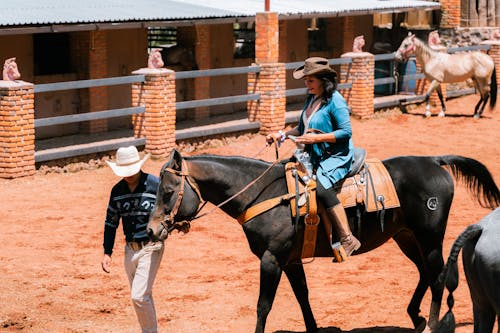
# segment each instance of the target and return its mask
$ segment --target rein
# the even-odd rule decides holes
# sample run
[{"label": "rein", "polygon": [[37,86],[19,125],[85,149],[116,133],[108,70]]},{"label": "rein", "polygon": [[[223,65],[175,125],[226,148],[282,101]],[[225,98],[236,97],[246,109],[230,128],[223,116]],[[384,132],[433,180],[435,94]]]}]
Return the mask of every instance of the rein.
[{"label": "rein", "polygon": [[[181,177],[180,189],[175,203],[167,219],[160,221],[162,225],[169,234],[175,229],[188,230],[191,222],[192,221],[208,215],[212,213],[217,209],[221,207],[240,195],[257,182],[266,174],[278,163],[282,160],[278,160],[278,146],[275,140],[276,150],[276,160],[261,174],[236,193],[214,207],[209,211],[200,215],[198,215],[208,201],[203,200],[201,193],[197,184],[189,175],[188,169],[185,160],[182,160],[180,171],[170,168],[166,168],[163,170]],[[201,202],[203,202],[198,208],[194,217],[181,221],[174,221],[175,217],[182,202],[186,180],[191,187],[196,193]],[[258,156],[262,151],[268,147],[267,145],[254,156]],[[171,221],[172,222],[171,226],[167,223]]]}]

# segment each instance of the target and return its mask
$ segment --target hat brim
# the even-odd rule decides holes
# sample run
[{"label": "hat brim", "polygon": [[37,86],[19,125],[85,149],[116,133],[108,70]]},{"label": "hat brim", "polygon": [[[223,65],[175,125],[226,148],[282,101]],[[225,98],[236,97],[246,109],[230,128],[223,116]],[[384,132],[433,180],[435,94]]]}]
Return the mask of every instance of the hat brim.
[{"label": "hat brim", "polygon": [[324,68],[310,71],[306,73],[304,71],[304,66],[301,66],[294,70],[293,74],[293,78],[296,79],[301,79],[309,75],[316,75],[326,73],[336,73],[333,69],[326,69]]},{"label": "hat brim", "polygon": [[111,168],[114,173],[118,176],[123,178],[124,177],[129,177],[134,175],[138,173],[141,169],[143,165],[146,161],[149,158],[150,154],[148,154],[145,156],[140,160],[135,163],[123,166],[122,165],[118,165],[114,162],[106,160],[106,162]]}]

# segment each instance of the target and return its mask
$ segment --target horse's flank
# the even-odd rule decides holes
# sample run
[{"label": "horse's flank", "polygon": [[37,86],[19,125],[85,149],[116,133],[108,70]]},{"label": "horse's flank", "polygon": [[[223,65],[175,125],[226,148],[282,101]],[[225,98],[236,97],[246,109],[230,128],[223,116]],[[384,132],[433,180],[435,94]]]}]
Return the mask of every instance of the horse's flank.
[{"label": "horse's flank", "polygon": [[494,61],[487,54],[477,51],[464,53],[450,54],[433,50],[421,40],[415,39],[417,61],[423,66],[424,73],[429,80],[436,80],[440,82],[452,83],[461,82],[473,77],[489,77],[494,67]]}]

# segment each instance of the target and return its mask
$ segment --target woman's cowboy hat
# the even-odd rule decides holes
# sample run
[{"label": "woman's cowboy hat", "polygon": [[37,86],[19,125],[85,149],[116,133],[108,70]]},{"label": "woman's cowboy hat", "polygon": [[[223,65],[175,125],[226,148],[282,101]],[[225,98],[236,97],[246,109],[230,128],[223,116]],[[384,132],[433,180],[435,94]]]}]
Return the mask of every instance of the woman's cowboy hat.
[{"label": "woman's cowboy hat", "polygon": [[334,76],[336,76],[336,72],[330,67],[328,63],[328,59],[320,57],[312,57],[307,59],[306,58],[304,65],[301,66],[294,70],[293,75],[294,79],[301,79],[305,76],[309,75],[325,73],[333,73]]},{"label": "woman's cowboy hat", "polygon": [[128,177],[137,174],[141,170],[142,166],[148,158],[149,158],[150,154],[145,155],[141,160],[136,146],[130,146],[128,147],[122,147],[117,150],[116,157],[116,162],[113,162],[106,160],[106,162],[111,168],[116,175],[120,177]]}]

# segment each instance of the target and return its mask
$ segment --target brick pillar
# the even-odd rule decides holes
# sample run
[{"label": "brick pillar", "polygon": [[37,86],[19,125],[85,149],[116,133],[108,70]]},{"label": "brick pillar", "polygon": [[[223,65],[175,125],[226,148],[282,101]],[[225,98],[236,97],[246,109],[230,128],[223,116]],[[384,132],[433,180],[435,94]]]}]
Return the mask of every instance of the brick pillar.
[{"label": "brick pillar", "polygon": [[16,178],[35,174],[35,148],[34,141],[35,137],[34,126],[34,88],[33,84],[22,81],[0,81],[0,178]]},{"label": "brick pillar", "polygon": [[252,94],[260,92],[261,96],[259,101],[251,101],[247,103],[249,117],[249,121],[261,121],[260,133],[265,135],[279,130],[283,129],[285,125],[286,99],[285,93],[286,87],[286,71],[284,63],[266,63],[260,65],[261,69],[260,73],[249,73],[248,78],[248,93]]},{"label": "brick pillar", "polygon": [[490,49],[488,53],[493,59],[495,64],[496,72],[496,77],[497,85],[500,81],[500,40],[486,40],[488,41],[484,41],[480,44],[483,44],[490,45]]},{"label": "brick pillar", "polygon": [[255,61],[257,64],[268,63],[274,63],[278,62],[279,42],[279,26],[277,13],[273,12],[262,12],[256,14],[255,23],[256,38],[255,45]]},{"label": "brick pillar", "polygon": [[134,83],[132,86],[132,106],[145,106],[145,113],[132,116],[135,137],[146,137],[146,143],[145,150],[151,154],[153,158],[160,158],[168,155],[175,145],[176,107],[175,72],[171,70],[162,68],[156,69],[143,68],[133,72],[133,74],[141,74],[145,75],[145,82],[141,83]]},{"label": "brick pillar", "polygon": [[279,51],[279,25],[277,13],[271,12],[256,13],[256,40],[255,45],[256,65],[261,65],[261,70],[259,74],[249,73],[248,78],[248,93],[260,93],[261,95],[259,102],[252,101],[247,103],[248,113],[248,117],[250,121],[261,121],[260,133],[265,135],[272,132],[282,129],[285,125],[286,99],[285,93],[286,87],[286,74],[285,63],[278,63]]},{"label": "brick pillar", "polygon": [[375,62],[373,54],[366,52],[350,52],[342,54],[341,58],[352,58],[352,65],[341,65],[341,78],[340,82],[352,82],[352,88],[348,94],[344,91],[341,92],[351,108],[351,114],[356,117],[363,119],[372,117],[374,113],[374,64]]},{"label": "brick pillar", "polygon": [[[107,78],[108,74],[107,68],[108,64],[107,51],[107,36],[105,31],[90,31],[89,52],[89,79]],[[89,112],[108,110],[108,98],[107,87],[96,87],[88,89],[88,94]],[[100,120],[93,120],[88,123],[88,129],[85,130],[89,133],[99,133],[107,131],[107,119],[102,119]]]},{"label": "brick pillar", "polygon": [[440,0],[441,6],[441,17],[440,28],[456,28],[460,27],[461,7],[461,0]]},{"label": "brick pillar", "polygon": [[[200,70],[209,69],[211,68],[211,63],[210,58],[211,52],[210,48],[211,44],[211,38],[210,29],[211,25],[195,25],[196,35],[195,52],[196,62]],[[210,98],[210,77],[194,78],[194,84],[195,100],[206,99]],[[197,107],[194,112],[194,120],[198,121],[209,118],[210,114],[210,107]]]}]

